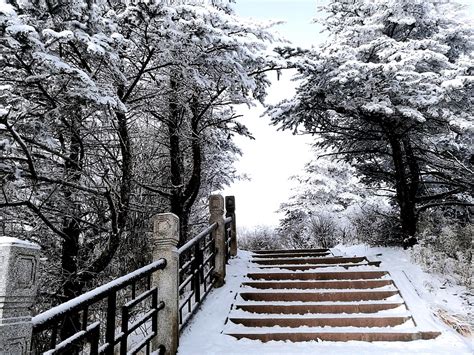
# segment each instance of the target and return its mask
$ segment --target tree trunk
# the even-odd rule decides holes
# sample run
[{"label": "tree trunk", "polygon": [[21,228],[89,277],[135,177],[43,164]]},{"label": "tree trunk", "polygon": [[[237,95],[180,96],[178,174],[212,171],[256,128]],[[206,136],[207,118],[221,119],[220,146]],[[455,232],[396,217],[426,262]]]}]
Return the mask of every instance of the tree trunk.
[{"label": "tree trunk", "polygon": [[400,217],[402,234],[401,239],[401,244],[406,248],[416,244],[416,238],[415,238],[417,223],[417,218],[415,200],[415,195],[417,190],[418,180],[419,177],[413,166],[410,168],[406,154],[406,150],[404,151],[401,140],[395,135],[389,135],[389,141],[392,151],[392,161],[394,165],[396,195],[396,199],[400,209]]},{"label": "tree trunk", "polygon": [[[68,216],[64,218],[62,231],[64,235],[62,246],[61,262],[62,272],[62,293],[60,302],[65,302],[76,297],[82,293],[84,285],[77,276],[79,259],[79,239],[81,232],[80,223],[73,217],[80,213],[79,209],[71,188],[63,186],[63,190],[66,203],[65,208],[72,216]],[[80,180],[82,172],[83,149],[79,130],[73,121],[71,127],[71,137],[69,158],[65,163],[65,176],[69,177],[73,182],[78,183]],[[64,318],[61,328],[60,338],[65,339],[76,332],[80,329],[79,316],[73,316]]]},{"label": "tree trunk", "polygon": [[171,191],[170,204],[171,213],[173,213],[178,216],[180,223],[180,239],[178,245],[182,245],[187,238],[187,225],[188,217],[185,213],[183,190],[184,188],[183,183],[183,173],[184,169],[182,161],[182,153],[180,143],[180,112],[179,107],[176,101],[177,89],[177,84],[175,80],[171,79],[170,84],[172,95],[169,99],[169,116],[170,118],[168,123],[169,147],[170,179],[172,187]]}]

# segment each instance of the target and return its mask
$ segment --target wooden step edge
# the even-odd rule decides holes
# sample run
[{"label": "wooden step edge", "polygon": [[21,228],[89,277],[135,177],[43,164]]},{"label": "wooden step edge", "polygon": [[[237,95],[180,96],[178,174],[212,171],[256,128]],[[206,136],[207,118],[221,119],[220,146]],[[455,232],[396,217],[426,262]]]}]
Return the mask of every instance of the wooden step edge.
[{"label": "wooden step edge", "polygon": [[325,268],[339,268],[348,269],[353,267],[368,266],[375,266],[377,267],[381,264],[370,264],[366,262],[364,263],[358,263],[336,264],[308,264],[276,265],[278,264],[272,265],[259,265],[258,268],[261,269],[274,269],[295,270],[293,271],[300,270],[305,270]]},{"label": "wooden step edge", "polygon": [[259,254],[282,253],[298,253],[303,252],[301,253],[308,252],[330,252],[330,249],[326,248],[317,248],[315,249],[284,249],[264,250],[251,250],[252,253]]},{"label": "wooden step edge", "polygon": [[341,256],[335,256],[329,252],[311,252],[307,253],[286,253],[264,254],[256,254],[252,255],[252,258],[270,259],[275,258],[300,258],[321,257],[343,257]]},{"label": "wooden step edge", "polygon": [[300,317],[284,318],[278,317],[274,318],[270,317],[252,317],[248,318],[244,317],[230,317],[229,319],[232,323],[245,326],[246,327],[272,327],[277,326],[295,328],[304,326],[307,327],[356,327],[373,328],[392,327],[404,324],[411,321],[414,326],[411,316],[384,316],[372,317],[368,316],[362,317],[328,317],[324,318],[320,317]]},{"label": "wooden step edge", "polygon": [[315,318],[319,319],[330,318],[376,318],[374,319],[390,317],[406,317],[413,320],[411,312],[404,307],[403,308],[405,309],[394,312],[397,308],[402,308],[403,304],[401,306],[375,312],[367,313],[346,313],[342,312],[332,313],[262,313],[251,312],[246,310],[233,308],[229,314],[229,318],[248,318],[252,319],[273,318],[277,319],[298,318]]},{"label": "wooden step edge", "polygon": [[350,271],[343,270],[345,271],[332,271],[310,272],[250,272],[246,274],[247,278],[254,280],[320,280],[359,280],[379,278],[390,275],[388,271],[378,270]]},{"label": "wooden step edge", "polygon": [[339,342],[354,341],[364,341],[368,342],[381,341],[403,341],[426,340],[433,339],[440,335],[440,332],[430,332],[426,331],[420,332],[388,332],[384,330],[380,332],[370,331],[372,332],[349,332],[345,331],[341,332],[318,332],[313,333],[309,332],[271,333],[240,333],[234,332],[225,334],[237,338],[238,340],[243,339],[259,340],[263,342],[274,341],[289,341],[294,342],[317,341],[335,341]]},{"label": "wooden step edge", "polygon": [[395,296],[401,297],[398,290],[392,290],[390,291],[370,291],[372,292],[355,291],[333,292],[334,291],[324,292],[300,292],[296,293],[290,292],[282,293],[284,292],[242,292],[237,295],[245,301],[266,301],[273,302],[271,301],[288,302],[299,301],[303,302],[326,301],[374,301],[386,299]]},{"label": "wooden step edge", "polygon": [[337,303],[315,304],[308,303],[302,304],[270,304],[261,302],[263,303],[243,304],[235,304],[234,309],[257,314],[313,314],[317,313],[332,314],[342,313],[351,314],[355,313],[374,314],[381,311],[392,310],[402,306],[406,308],[405,302],[377,302],[356,304],[352,303],[336,302]]},{"label": "wooden step edge", "polygon": [[278,265],[282,264],[286,265],[301,264],[335,264],[356,263],[367,262],[367,259],[364,257],[334,257],[318,257],[296,258],[253,258],[250,262],[260,265]]},{"label": "wooden step edge", "polygon": [[241,287],[247,287],[264,290],[267,289],[374,289],[393,285],[395,287],[392,279],[376,279],[372,280],[309,280],[287,281],[282,280],[276,281],[250,281],[242,282]]}]

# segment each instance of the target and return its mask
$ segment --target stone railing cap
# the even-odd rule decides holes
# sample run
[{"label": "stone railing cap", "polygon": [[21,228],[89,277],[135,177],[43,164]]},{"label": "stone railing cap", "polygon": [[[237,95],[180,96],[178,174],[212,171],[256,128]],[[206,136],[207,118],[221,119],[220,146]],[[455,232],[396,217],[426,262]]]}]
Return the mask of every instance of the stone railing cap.
[{"label": "stone railing cap", "polygon": [[5,246],[14,246],[33,249],[40,249],[40,246],[34,243],[16,238],[3,236],[0,236],[0,247]]}]

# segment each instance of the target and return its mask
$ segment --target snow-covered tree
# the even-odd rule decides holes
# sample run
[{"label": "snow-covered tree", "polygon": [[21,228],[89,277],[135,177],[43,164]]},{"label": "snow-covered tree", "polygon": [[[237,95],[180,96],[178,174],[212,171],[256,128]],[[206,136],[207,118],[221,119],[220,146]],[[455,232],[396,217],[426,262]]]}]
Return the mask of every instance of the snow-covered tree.
[{"label": "snow-covered tree", "polygon": [[285,128],[295,128],[302,125],[307,132],[323,137],[319,147],[336,149],[338,157],[356,166],[363,182],[375,188],[389,188],[400,210],[400,221],[403,232],[401,238],[408,245],[413,244],[419,214],[429,208],[446,205],[472,205],[473,172],[472,151],[474,89],[474,25],[462,13],[463,7],[450,1],[376,0],[332,0],[323,9],[328,15],[322,22],[329,34],[329,40],[299,62],[301,84],[294,98],[281,103],[271,111],[275,123]]},{"label": "snow-covered tree", "polygon": [[337,161],[327,156],[314,159],[306,165],[303,174],[291,178],[296,183],[289,201],[281,205],[280,211],[285,215],[280,222],[279,233],[285,236],[287,246],[298,248],[323,247],[328,247],[332,246],[345,235],[352,232],[346,211],[351,206],[361,201],[364,197],[365,192],[359,181],[355,176],[355,169],[346,163]]},{"label": "snow-covered tree", "polygon": [[127,204],[131,177],[126,168],[123,149],[118,148],[119,142],[123,141],[124,127],[116,123],[112,112],[126,109],[115,94],[114,79],[121,76],[115,65],[117,59],[114,31],[101,15],[102,9],[91,2],[83,1],[66,2],[55,4],[41,1],[19,2],[2,6],[0,16],[1,79],[0,112],[2,138],[2,192],[1,207],[11,228],[7,233],[28,233],[42,245],[47,253],[58,253],[57,259],[60,266],[53,275],[60,289],[54,290],[58,300],[68,299],[80,293],[85,283],[92,279],[107,266],[113,256],[126,222]]},{"label": "snow-covered tree", "polygon": [[150,169],[162,172],[152,180],[144,181],[143,177],[151,175],[147,172],[138,178],[141,187],[159,195],[169,204],[169,210],[180,218],[181,242],[185,241],[188,235],[188,223],[191,210],[201,190],[206,145],[214,139],[219,140],[218,144],[232,152],[232,144],[226,143],[235,134],[249,135],[246,128],[239,123],[231,104],[250,104],[253,99],[262,100],[268,83],[264,70],[273,65],[277,57],[267,50],[267,42],[272,41],[272,37],[267,30],[237,18],[227,7],[199,5],[172,5],[138,3],[123,10],[119,5],[115,11],[125,40],[132,44],[122,54],[125,60],[125,71],[135,76],[133,91],[125,97],[133,105],[127,116],[138,118],[141,132],[147,135],[151,130],[161,148],[156,150],[156,155],[143,160]]},{"label": "snow-covered tree", "polygon": [[[144,238],[148,219],[152,214],[171,210],[180,216],[183,240],[187,237],[188,218],[196,201],[210,191],[220,188],[237,176],[231,167],[238,151],[231,139],[236,134],[248,135],[246,128],[237,122],[232,104],[250,104],[254,98],[262,99],[268,82],[265,76],[266,67],[273,65],[273,55],[266,52],[267,43],[273,39],[265,28],[239,20],[224,3],[187,5],[161,2],[53,1],[14,1],[0,6],[0,132],[2,193],[0,200],[3,233],[37,240],[49,258],[48,287],[56,302],[75,297],[96,280],[99,274],[110,266],[118,248],[133,245],[132,238]],[[121,265],[114,271],[125,272],[127,267]]]}]

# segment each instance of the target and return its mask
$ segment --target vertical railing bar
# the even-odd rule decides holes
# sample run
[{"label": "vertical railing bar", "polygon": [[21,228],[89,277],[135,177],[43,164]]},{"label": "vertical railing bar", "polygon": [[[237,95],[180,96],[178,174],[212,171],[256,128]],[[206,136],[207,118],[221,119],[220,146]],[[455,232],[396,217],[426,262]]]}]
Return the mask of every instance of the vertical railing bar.
[{"label": "vertical railing bar", "polygon": [[105,339],[108,344],[108,346],[105,352],[106,355],[114,355],[115,326],[116,322],[116,290],[108,296],[107,301],[107,311],[106,330]]},{"label": "vertical railing bar", "polygon": [[90,335],[90,341],[89,339],[90,345],[90,355],[98,355],[99,351],[100,330],[100,329],[98,326]]},{"label": "vertical railing bar", "polygon": [[192,268],[194,288],[195,303],[199,303],[200,301],[200,275],[199,268],[201,261],[201,255],[200,251],[199,242],[195,244],[194,251],[194,264]]},{"label": "vertical railing bar", "polygon": [[156,310],[157,313],[156,314],[153,318],[152,316],[152,332],[154,332],[155,336],[155,338],[158,330],[158,327],[157,318],[159,310],[158,309],[158,291],[156,288],[152,296],[152,308]]},{"label": "vertical railing bar", "polygon": [[120,341],[120,355],[124,355],[127,354],[128,338],[128,328],[129,316],[128,307],[123,306],[122,309],[122,323],[121,325],[122,337]]},{"label": "vertical railing bar", "polygon": [[88,316],[88,308],[87,306],[83,309],[82,320],[82,330],[86,330],[87,326]]},{"label": "vertical railing bar", "polygon": [[54,323],[54,325],[52,329],[51,340],[50,345],[50,349],[54,349],[56,347],[56,343],[58,330],[58,324],[56,323]]},{"label": "vertical railing bar", "polygon": [[131,298],[132,300],[135,299],[136,295],[136,282],[134,282],[136,281],[132,282],[132,296]]}]

